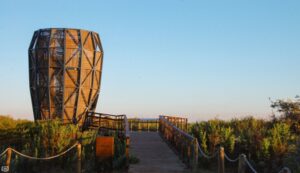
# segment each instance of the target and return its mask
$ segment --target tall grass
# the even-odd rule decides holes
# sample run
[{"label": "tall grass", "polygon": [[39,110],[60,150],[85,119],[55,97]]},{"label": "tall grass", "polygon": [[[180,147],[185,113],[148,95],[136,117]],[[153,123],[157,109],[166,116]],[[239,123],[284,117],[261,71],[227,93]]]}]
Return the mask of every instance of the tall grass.
[{"label": "tall grass", "polygon": [[[276,172],[284,166],[288,166],[293,170],[300,172],[300,147],[299,143],[300,139],[299,137],[300,133],[300,102],[298,98],[293,100],[279,100],[272,102],[271,107],[275,109],[275,114],[271,116],[270,120],[257,119],[251,116],[239,119],[235,118],[227,121],[216,119],[189,124],[189,132],[198,139],[200,146],[205,152],[210,153],[214,152],[218,146],[222,146],[225,148],[225,152],[233,158],[237,157],[241,152],[247,155],[259,172]],[[207,165],[207,161],[200,159]]]}]

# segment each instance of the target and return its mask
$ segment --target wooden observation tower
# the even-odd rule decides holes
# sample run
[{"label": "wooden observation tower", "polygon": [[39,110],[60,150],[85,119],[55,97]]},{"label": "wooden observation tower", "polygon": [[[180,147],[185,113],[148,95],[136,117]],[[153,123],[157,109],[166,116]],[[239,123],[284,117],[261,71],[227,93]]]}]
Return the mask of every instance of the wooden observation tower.
[{"label": "wooden observation tower", "polygon": [[34,115],[35,120],[61,119],[63,123],[72,123],[81,125],[84,123],[87,112],[94,112],[99,95],[101,79],[103,56],[103,51],[99,35],[95,32],[77,29],[59,28],[48,28],[35,31],[29,49],[29,67],[30,87],[31,97]]}]

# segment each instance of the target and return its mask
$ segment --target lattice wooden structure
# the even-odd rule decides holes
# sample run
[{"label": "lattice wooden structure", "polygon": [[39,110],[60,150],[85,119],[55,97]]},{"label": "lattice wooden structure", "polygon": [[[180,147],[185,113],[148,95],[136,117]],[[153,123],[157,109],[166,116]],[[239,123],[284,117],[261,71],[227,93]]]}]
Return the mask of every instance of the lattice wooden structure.
[{"label": "lattice wooden structure", "polygon": [[99,95],[101,79],[103,56],[103,51],[99,35],[95,32],[77,29],[57,28],[49,28],[35,31],[29,48],[29,65],[30,87],[33,110],[35,120],[44,120],[58,118],[65,123],[83,124],[87,112],[95,110]]}]

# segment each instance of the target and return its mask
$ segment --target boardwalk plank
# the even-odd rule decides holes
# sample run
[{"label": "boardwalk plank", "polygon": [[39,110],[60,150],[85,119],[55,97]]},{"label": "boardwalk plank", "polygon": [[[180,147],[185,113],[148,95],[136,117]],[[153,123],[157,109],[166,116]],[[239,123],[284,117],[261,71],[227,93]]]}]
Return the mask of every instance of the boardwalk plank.
[{"label": "boardwalk plank", "polygon": [[175,153],[168,146],[162,139],[159,134],[160,133],[154,132],[132,132],[130,135],[131,140],[130,149],[130,153],[136,157],[141,161],[137,164],[130,165],[129,173],[184,173],[189,172],[188,170]]}]

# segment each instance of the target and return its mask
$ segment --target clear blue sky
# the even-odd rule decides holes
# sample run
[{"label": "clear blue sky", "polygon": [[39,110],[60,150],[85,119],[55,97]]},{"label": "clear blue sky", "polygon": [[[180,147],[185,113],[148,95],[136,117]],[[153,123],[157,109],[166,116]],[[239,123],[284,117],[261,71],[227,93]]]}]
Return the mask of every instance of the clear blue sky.
[{"label": "clear blue sky", "polygon": [[154,117],[160,114],[174,114],[187,116],[193,120],[200,120],[218,117],[224,119],[249,115],[266,117],[271,113],[269,97],[273,99],[286,98],[291,98],[300,93],[300,0],[272,0],[268,1],[256,0],[217,1],[159,0],[143,1],[139,0],[125,1],[70,1],[55,0],[47,1],[21,1],[5,0],[0,2],[0,32],[1,36],[0,47],[0,114],[9,114],[15,117],[33,119],[29,91],[27,50],[34,31],[40,28],[55,27],[68,27],[92,30],[100,34],[105,53],[100,100],[96,111],[110,113],[124,113],[130,116]]}]

